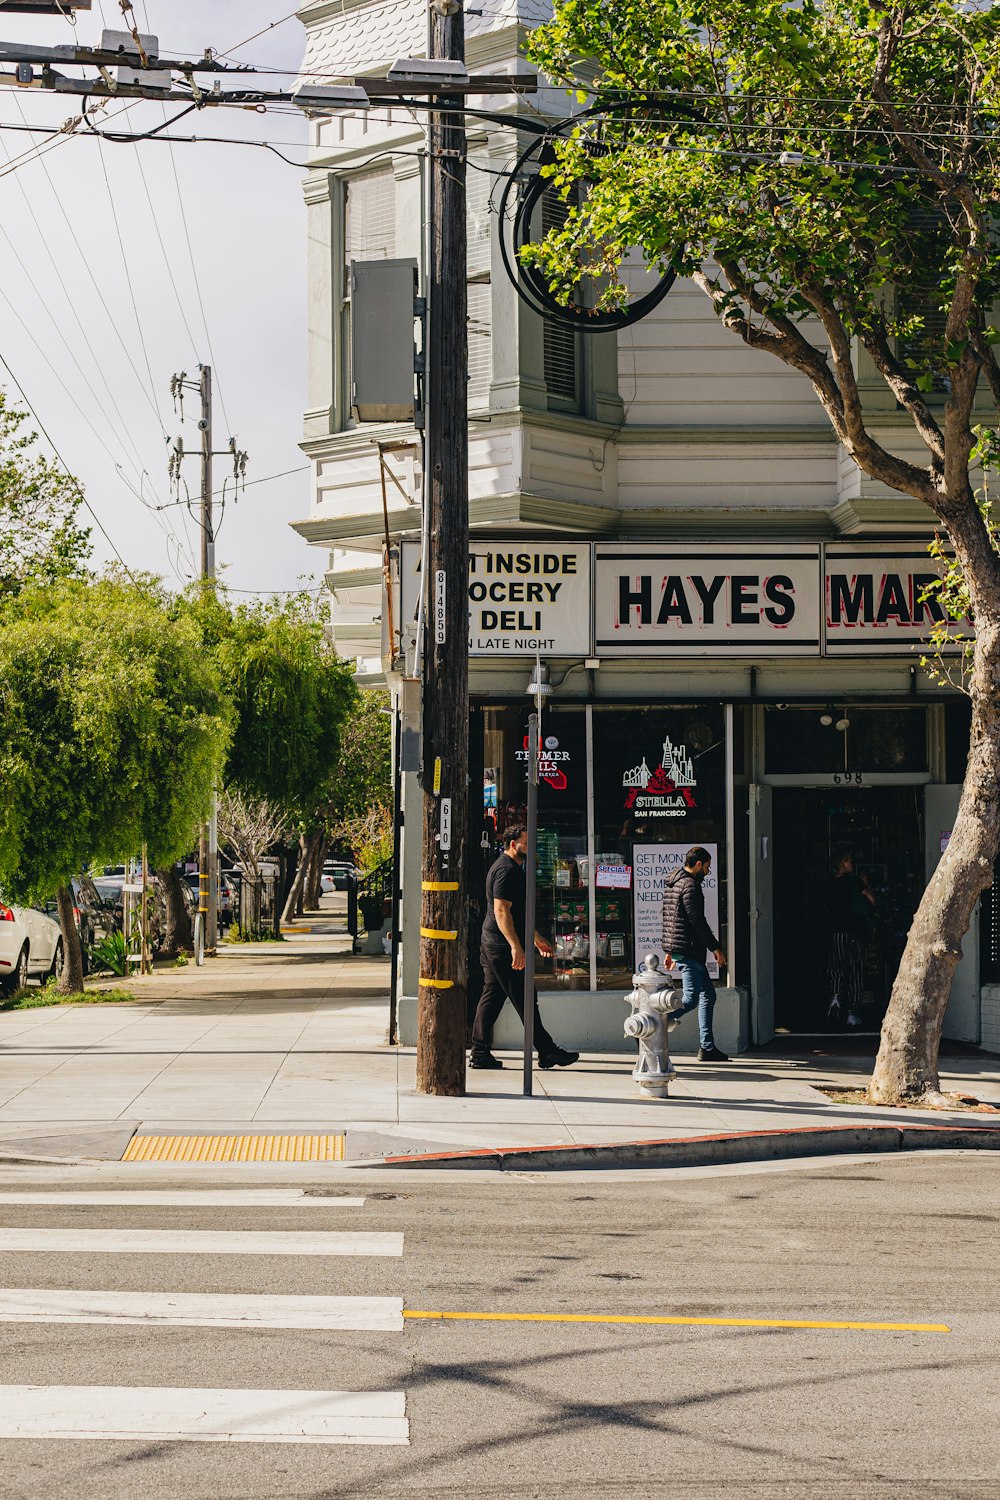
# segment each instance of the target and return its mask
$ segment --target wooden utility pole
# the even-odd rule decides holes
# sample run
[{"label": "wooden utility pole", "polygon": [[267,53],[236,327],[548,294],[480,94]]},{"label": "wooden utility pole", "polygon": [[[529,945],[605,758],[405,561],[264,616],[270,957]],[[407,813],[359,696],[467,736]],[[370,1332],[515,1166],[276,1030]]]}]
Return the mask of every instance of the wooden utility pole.
[{"label": "wooden utility pole", "polygon": [[[463,115],[438,111],[431,116],[429,135],[429,226],[426,463],[427,547],[423,573],[423,826],[422,903],[416,1084],[418,1091],[441,1095],[464,1094],[466,1014],[468,990],[466,856],[468,833],[468,483],[466,137]],[[464,61],[464,16],[459,0],[430,0],[429,51],[430,59]],[[442,95],[441,103],[458,104],[461,96]]]},{"label": "wooden utility pole", "polygon": [[[198,424],[201,435],[201,576],[204,583],[216,577],[213,499],[213,455],[212,374],[210,366],[202,365],[200,371],[201,416]],[[213,790],[209,821],[201,827],[199,841],[199,905],[206,953],[214,953],[217,948],[218,922],[218,865],[216,795]]]}]

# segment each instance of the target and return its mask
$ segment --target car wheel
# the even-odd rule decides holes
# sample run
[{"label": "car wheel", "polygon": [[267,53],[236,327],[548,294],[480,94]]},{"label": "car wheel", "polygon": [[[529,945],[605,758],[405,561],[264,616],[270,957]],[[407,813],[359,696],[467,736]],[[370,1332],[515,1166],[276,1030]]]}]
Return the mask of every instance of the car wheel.
[{"label": "car wheel", "polygon": [[61,978],[65,964],[64,946],[61,936],[57,941],[51,966],[49,971],[48,978],[57,981]]},{"label": "car wheel", "polygon": [[22,949],[15,965],[6,983],[6,993],[13,995],[27,986],[28,978],[28,948],[27,943]]}]

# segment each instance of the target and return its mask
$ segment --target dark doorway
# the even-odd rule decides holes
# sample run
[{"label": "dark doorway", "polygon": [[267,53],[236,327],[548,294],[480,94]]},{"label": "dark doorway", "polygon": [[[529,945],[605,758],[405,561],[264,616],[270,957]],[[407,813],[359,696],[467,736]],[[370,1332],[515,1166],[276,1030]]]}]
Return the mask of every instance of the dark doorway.
[{"label": "dark doorway", "polygon": [[[852,850],[856,869],[876,898],[865,938],[859,1032],[875,1032],[880,1027],[911,921],[924,886],[923,788],[882,786],[856,789],[775,788],[773,794],[773,879],[775,1024],[782,1032],[821,1033],[834,1029],[828,1015],[830,997],[827,974],[829,948],[828,896],[834,858],[841,851]],[[846,1024],[846,1013],[837,1017],[836,1028]]]}]

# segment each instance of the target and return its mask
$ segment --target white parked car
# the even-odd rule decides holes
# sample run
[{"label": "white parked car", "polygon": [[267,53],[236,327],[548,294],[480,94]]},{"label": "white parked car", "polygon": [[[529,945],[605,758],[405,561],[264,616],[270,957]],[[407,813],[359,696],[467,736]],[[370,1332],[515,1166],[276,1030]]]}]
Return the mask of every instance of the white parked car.
[{"label": "white parked car", "polygon": [[42,978],[61,975],[63,966],[63,943],[59,925],[43,911],[34,907],[8,906],[0,896],[0,987],[12,993],[26,986],[29,976]]}]

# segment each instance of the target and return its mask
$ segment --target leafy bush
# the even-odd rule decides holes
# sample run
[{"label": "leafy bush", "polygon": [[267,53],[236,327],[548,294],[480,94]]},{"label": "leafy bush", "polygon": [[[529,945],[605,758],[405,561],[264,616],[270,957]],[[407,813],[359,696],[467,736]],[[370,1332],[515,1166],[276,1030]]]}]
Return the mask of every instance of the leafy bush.
[{"label": "leafy bush", "polygon": [[88,956],[92,969],[103,969],[118,976],[125,977],[129,974],[128,947],[124,934],[119,929],[110,932],[97,943],[87,948]]}]

